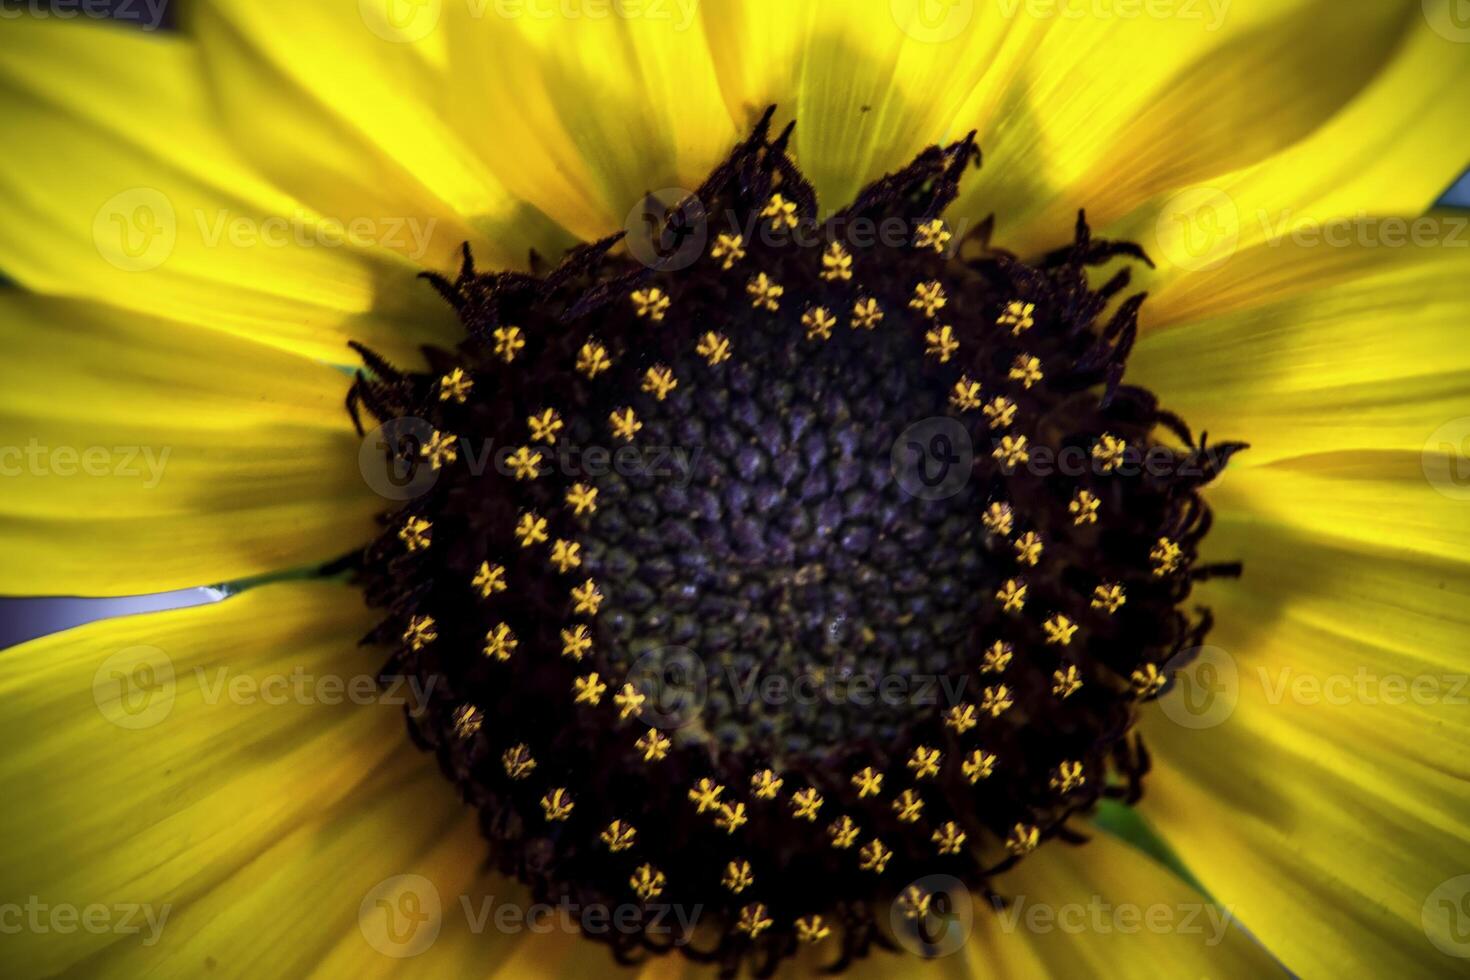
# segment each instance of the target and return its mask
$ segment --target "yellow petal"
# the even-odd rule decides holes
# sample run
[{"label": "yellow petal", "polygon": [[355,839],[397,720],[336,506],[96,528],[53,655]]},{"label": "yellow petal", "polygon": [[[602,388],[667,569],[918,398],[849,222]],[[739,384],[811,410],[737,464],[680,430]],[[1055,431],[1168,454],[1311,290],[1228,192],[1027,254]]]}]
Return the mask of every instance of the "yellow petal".
[{"label": "yellow petal", "polygon": [[10,356],[0,360],[0,455],[5,490],[0,499],[0,545],[7,556],[0,572],[0,594],[131,594],[225,581],[335,558],[368,540],[374,529],[371,516],[387,503],[372,492],[357,464],[360,445],[342,405],[348,381],[345,374],[270,347],[83,302],[0,291],[0,343]]},{"label": "yellow petal", "polygon": [[1251,927],[1228,904],[1216,905],[1145,854],[1106,834],[1099,834],[1079,849],[1058,842],[1049,844],[997,879],[994,887],[1009,904],[1002,910],[977,909],[977,935],[966,948],[977,975],[990,975],[985,965],[998,958],[1003,976],[1269,976],[1279,972],[1267,954],[1239,926]]},{"label": "yellow petal", "polygon": [[[1211,291],[1223,310],[1216,316],[1189,298],[1187,313],[1204,319],[1146,332],[1130,361],[1128,380],[1155,390],[1169,409],[1217,438],[1247,440],[1253,447],[1232,466],[1256,466],[1293,456],[1356,450],[1422,452],[1445,423],[1470,414],[1470,347],[1463,342],[1464,326],[1470,318],[1470,249],[1273,246],[1262,245],[1237,258],[1232,266],[1252,269],[1258,278],[1241,277],[1237,285]],[[1461,225],[1470,247],[1469,217]]]},{"label": "yellow petal", "polygon": [[[210,606],[95,623],[10,649],[0,661],[0,692],[8,706],[0,723],[7,749],[0,773],[6,797],[25,804],[4,808],[0,850],[8,893],[79,908],[147,903],[159,915],[171,908],[161,937],[174,940],[181,907],[207,897],[252,864],[281,867],[269,851],[302,841],[340,807],[348,807],[375,772],[401,774],[407,767],[391,760],[404,742],[400,709],[380,703],[370,687],[378,665],[356,645],[373,620],[356,591],[336,584],[293,584],[260,588]],[[25,964],[25,973],[49,974],[79,963],[111,944],[143,951],[147,924],[143,935],[124,936],[109,930],[46,931],[8,936],[3,955]],[[359,858],[369,862],[399,845],[387,832]],[[434,824],[434,801],[419,797],[425,827]]]},{"label": "yellow petal", "polygon": [[252,164],[322,214],[360,221],[383,232],[384,244],[422,267],[446,272],[458,265],[457,249],[467,240],[484,266],[523,265],[532,246],[555,253],[567,242],[565,233],[509,192],[466,136],[494,125],[482,118],[462,132],[448,117],[448,102],[465,80],[448,77],[444,61],[448,24],[440,22],[440,4],[399,5],[396,0],[366,0],[361,4],[294,4],[284,10],[268,10],[257,4],[220,1],[191,7],[184,19],[185,31],[198,40],[220,124]]},{"label": "yellow petal", "polygon": [[1382,975],[1439,974],[1451,963],[1434,943],[1455,941],[1435,890],[1470,866],[1470,826],[1463,803],[1470,796],[1465,637],[1470,625],[1470,573],[1463,562],[1374,553],[1250,523],[1244,517],[1221,522],[1214,545],[1245,561],[1242,580],[1209,582],[1197,595],[1218,617],[1211,648],[1144,722],[1155,763],[1142,806],[1194,875],[1299,976],[1324,976],[1353,971]]},{"label": "yellow petal", "polygon": [[[1160,264],[1159,284],[1228,261],[1241,250],[1305,229],[1318,232],[1336,220],[1423,214],[1461,173],[1470,154],[1470,138],[1452,101],[1470,82],[1470,46],[1431,27],[1436,16],[1446,16],[1452,0],[1429,0],[1405,5],[1413,10],[1405,32],[1389,61],[1355,97],[1303,139],[1268,160],[1183,187],[1153,200],[1107,231],[1111,235],[1138,240]],[[1320,72],[1307,77],[1320,81]]]},{"label": "yellow petal", "polygon": [[[1052,16],[1043,18],[1047,31],[1039,47],[1001,93],[977,90],[965,112],[978,123],[987,166],[970,183],[956,209],[972,221],[996,211],[998,241],[1007,248],[1030,253],[1066,242],[1077,210],[1085,207],[1094,228],[1105,226],[1153,200],[1200,181],[1260,163],[1309,135],[1361,91],[1391,56],[1402,35],[1422,23],[1417,0],[1360,5],[1348,10],[1324,0],[1264,5],[1203,4],[1176,7],[1173,16]],[[1022,3],[1019,20],[1032,19]]]},{"label": "yellow petal", "polygon": [[0,270],[36,291],[91,297],[194,325],[213,327],[332,362],[346,361],[346,341],[355,338],[404,361],[417,357],[418,344],[455,337],[454,316],[441,299],[415,277],[422,267],[385,245],[385,238],[410,234],[370,218],[367,226],[351,226],[355,211],[323,216],[255,176],[218,132],[198,47],[177,35],[137,32],[111,26],[26,18],[0,23],[0,133],[10,164],[0,176]]},{"label": "yellow petal", "polygon": [[794,153],[828,211],[843,207],[869,182],[908,163],[923,148],[940,141],[962,138],[975,123],[960,110],[969,97],[1001,88],[1013,75],[1042,32],[1039,24],[989,4],[927,4],[926,0],[861,3],[828,0],[805,4],[729,3],[703,5],[706,27],[730,114],[745,126],[771,104],[779,105],[778,122],[797,119]]},{"label": "yellow petal", "polygon": [[455,124],[508,188],[586,240],[640,225],[637,218],[645,193],[670,187],[693,191],[741,136],[721,98],[698,5],[684,0],[642,6],[637,15],[601,14],[591,6],[565,17],[548,4],[511,4],[482,14],[471,5],[444,5],[452,85],[448,94]]},{"label": "yellow petal", "polygon": [[1279,528],[1304,537],[1371,550],[1375,554],[1404,557],[1429,556],[1462,563],[1470,553],[1470,519],[1465,508],[1470,467],[1460,446],[1455,457],[1423,452],[1346,452],[1298,457],[1261,467],[1227,469],[1221,480],[1206,493],[1209,503],[1223,514],[1240,515],[1275,533]]}]

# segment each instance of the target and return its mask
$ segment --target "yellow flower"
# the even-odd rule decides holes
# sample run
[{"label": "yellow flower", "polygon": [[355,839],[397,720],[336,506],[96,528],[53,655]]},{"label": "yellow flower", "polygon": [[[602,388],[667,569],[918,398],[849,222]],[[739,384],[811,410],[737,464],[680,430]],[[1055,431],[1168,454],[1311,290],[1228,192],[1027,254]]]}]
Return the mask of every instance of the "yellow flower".
[{"label": "yellow flower", "polygon": [[[722,870],[749,889],[720,924],[735,948],[845,942],[842,915],[787,900],[839,882],[855,905],[903,893],[914,854],[967,873],[1005,861],[990,887],[1050,906],[1230,910],[1212,943],[1183,928],[1144,933],[999,931],[976,902],[985,954],[876,967],[891,973],[1022,973],[1104,963],[1122,975],[1437,974],[1469,950],[1455,922],[1470,865],[1464,704],[1470,539],[1465,507],[1470,257],[1454,215],[1424,214],[1470,158],[1463,108],[1470,58],[1450,0],[1341,4],[1237,3],[1219,17],[998,17],[978,4],[716,2],[616,18],[487,16],[471,4],[212,0],[180,6],[176,32],[39,16],[0,20],[0,272],[0,595],[120,597],[223,584],[221,602],[88,624],[5,650],[1,838],[8,891],[59,913],[141,908],[145,933],[27,928],[4,938],[9,973],[142,975],[180,966],[330,976],[401,957],[427,975],[550,960],[595,976],[612,969],[605,950],[574,936],[468,929],[457,902],[519,888],[487,871],[481,825],[596,851],[609,904],[728,894]],[[913,634],[964,677],[997,681],[926,732],[958,742],[949,766],[915,734],[878,757],[802,769],[789,805],[762,803],[715,738],[768,739],[757,726],[727,729],[729,696],[672,700],[650,685],[684,661],[759,648],[765,672],[793,678],[839,651],[859,668]],[[926,504],[954,522],[927,538],[917,507],[875,535],[861,495],[891,472],[871,405],[921,388],[926,412],[964,424],[980,487]],[[708,222],[686,267],[582,248],[622,232],[651,187],[702,187],[714,172]],[[886,174],[909,175],[906,192],[870,196],[865,208],[906,221],[901,247],[873,251],[828,219]],[[1032,756],[1024,726],[1061,719],[1087,733],[1099,704],[1138,720],[1125,739]],[[722,831],[715,860],[688,861],[655,832],[701,807]],[[690,462],[685,486],[632,460],[690,435],[721,458]],[[1138,486],[1185,486],[1197,509],[1146,526]],[[803,856],[831,871],[788,893],[781,857],[822,808]],[[1113,788],[1132,793],[1157,840],[1118,830]],[[577,469],[551,449],[600,441],[615,464]],[[950,809],[1031,798],[1048,805],[971,822]],[[1052,813],[1071,807],[1087,846],[1057,844]],[[984,628],[960,647],[931,639],[973,613]],[[719,205],[738,192],[748,223],[725,227]],[[1002,253],[1025,275],[972,278]],[[872,734],[911,718],[839,718]],[[1156,624],[1178,649],[1132,648]],[[644,628],[682,633],[680,642],[632,644]],[[542,584],[582,563],[595,580]],[[926,554],[901,582],[889,558]],[[808,412],[801,380],[830,386]],[[1115,263],[1132,278],[1101,298]]]}]

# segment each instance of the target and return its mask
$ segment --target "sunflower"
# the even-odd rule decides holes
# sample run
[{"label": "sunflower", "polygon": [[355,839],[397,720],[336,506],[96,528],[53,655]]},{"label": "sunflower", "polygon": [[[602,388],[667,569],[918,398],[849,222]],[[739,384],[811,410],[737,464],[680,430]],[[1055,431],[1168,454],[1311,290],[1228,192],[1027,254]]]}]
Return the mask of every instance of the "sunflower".
[{"label": "sunflower", "polygon": [[0,23],[2,314],[3,594],[116,596],[223,583],[224,602],[85,625],[4,652],[3,957],[8,974],[602,974],[617,960],[648,975],[837,967],[852,973],[1219,975],[1450,972],[1470,952],[1466,689],[1470,258],[1463,215],[1425,211],[1470,159],[1470,136],[1451,97],[1470,85],[1470,38],[1447,0],[1164,4],[645,2],[298,2],[285,7],[222,0],[183,4],[169,32],[34,15]]}]

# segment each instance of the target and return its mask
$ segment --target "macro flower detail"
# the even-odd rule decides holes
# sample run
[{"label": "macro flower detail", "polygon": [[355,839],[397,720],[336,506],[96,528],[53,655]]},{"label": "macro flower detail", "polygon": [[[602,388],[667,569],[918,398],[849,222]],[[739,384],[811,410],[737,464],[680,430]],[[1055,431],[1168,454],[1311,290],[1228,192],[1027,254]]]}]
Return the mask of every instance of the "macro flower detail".
[{"label": "macro flower detail", "polygon": [[[979,4],[926,2],[613,4],[615,16],[433,2],[180,0],[146,30],[32,8],[0,19],[1,182],[0,593],[200,605],[94,622],[5,650],[4,878],[16,896],[53,906],[0,943],[5,975],[500,973],[910,976],[1097,972],[1194,976],[1437,975],[1465,951],[1467,728],[1450,685],[1465,668],[1470,279],[1451,204],[1427,210],[1470,158],[1470,50],[1449,0],[1234,5],[1205,16],[1010,16]],[[1207,942],[1185,927],[1045,929],[1031,915],[1080,907],[1213,912]],[[617,911],[546,932],[479,917],[512,904]],[[139,903],[174,913],[146,940],[86,920]]]}]

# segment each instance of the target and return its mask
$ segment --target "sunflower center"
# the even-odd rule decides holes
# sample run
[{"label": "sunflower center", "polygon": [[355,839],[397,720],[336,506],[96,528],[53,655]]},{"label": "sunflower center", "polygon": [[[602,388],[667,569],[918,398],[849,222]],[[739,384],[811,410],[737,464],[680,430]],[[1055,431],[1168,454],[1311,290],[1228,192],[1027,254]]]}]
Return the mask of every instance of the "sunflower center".
[{"label": "sunflower center", "polygon": [[392,430],[392,453],[428,474],[360,562],[367,598],[387,615],[371,639],[394,646],[389,672],[418,674],[434,699],[409,725],[480,814],[496,862],[543,898],[632,906],[635,926],[610,937],[622,957],[665,945],[652,926],[667,903],[703,910],[705,939],[683,947],[735,969],[746,956],[771,965],[803,941],[832,943],[842,964],[884,938],[881,907],[927,908],[920,881],[944,874],[976,888],[1050,837],[1074,838],[1067,822],[1106,796],[1137,798],[1147,757],[1131,724],[1209,625],[1182,613],[1209,515],[1197,493],[1239,446],[1205,447],[1146,391],[1120,384],[1141,297],[1125,299],[1126,269],[1094,288],[1088,271],[1115,258],[1146,260],[1135,246],[1094,240],[1080,216],[1073,244],[1032,266],[988,247],[983,230],[960,243],[939,218],[976,154],[970,141],[928,151],[825,222],[768,115],[689,200],[653,216],[663,250],[616,249],[614,238],[573,250],[559,266],[530,275],[477,273],[468,256],[456,279],[430,278],[468,328],[458,351],[430,351],[430,373],[401,373],[369,352],[351,401]]}]

